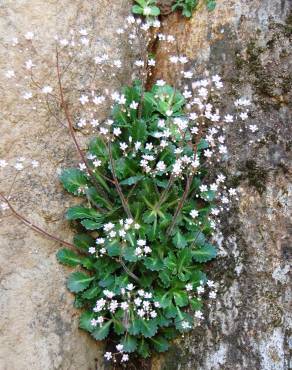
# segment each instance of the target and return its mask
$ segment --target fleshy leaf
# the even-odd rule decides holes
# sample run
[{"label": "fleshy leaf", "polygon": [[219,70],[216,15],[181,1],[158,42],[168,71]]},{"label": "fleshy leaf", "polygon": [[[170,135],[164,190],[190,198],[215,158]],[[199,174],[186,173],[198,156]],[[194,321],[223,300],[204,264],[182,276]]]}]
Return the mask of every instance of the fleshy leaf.
[{"label": "fleshy leaf", "polygon": [[86,274],[82,272],[75,272],[70,275],[67,281],[67,286],[70,291],[76,293],[80,292],[86,289],[90,284],[93,279],[94,281],[94,277],[89,276]]}]

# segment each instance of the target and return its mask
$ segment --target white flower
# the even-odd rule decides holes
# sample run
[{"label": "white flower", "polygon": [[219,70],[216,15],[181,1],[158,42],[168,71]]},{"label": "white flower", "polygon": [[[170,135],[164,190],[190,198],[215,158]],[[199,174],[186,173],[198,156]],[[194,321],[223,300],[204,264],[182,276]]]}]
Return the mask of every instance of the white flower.
[{"label": "white flower", "polygon": [[126,302],[122,302],[120,305],[123,310],[127,310],[129,308],[129,304]]},{"label": "white flower", "polygon": [[145,311],[143,309],[139,309],[137,312],[137,313],[140,317],[144,317],[145,315]]},{"label": "white flower", "polygon": [[163,80],[157,80],[156,85],[159,86],[163,86],[167,83]]},{"label": "white flower", "polygon": [[88,34],[87,30],[85,29],[80,29],[79,31],[80,35],[85,36],[89,35]]},{"label": "white flower", "polygon": [[95,319],[92,319],[90,322],[93,327],[96,327],[98,323],[99,322]]},{"label": "white flower", "polygon": [[216,299],[217,295],[215,291],[211,291],[209,294],[209,298],[212,299]]},{"label": "white flower", "polygon": [[170,110],[166,110],[166,112],[165,112],[167,116],[171,116],[173,113],[173,111],[169,109]]},{"label": "white flower", "polygon": [[112,359],[112,353],[110,352],[106,352],[104,355],[104,357],[108,360]]},{"label": "white flower", "polygon": [[213,151],[212,151],[208,149],[207,149],[205,150],[204,151],[204,156],[208,158],[211,158],[213,154]]},{"label": "white flower", "polygon": [[152,250],[149,246],[145,246],[144,249],[144,253],[147,254],[151,253],[152,251]]},{"label": "white flower", "polygon": [[25,39],[30,40],[32,40],[34,37],[34,33],[32,32],[28,32],[24,35]]},{"label": "white flower", "polygon": [[32,98],[32,93],[30,92],[26,92],[23,94],[23,98],[26,100],[28,100]]},{"label": "white flower", "polygon": [[140,246],[145,246],[146,244],[146,240],[140,239],[138,240],[137,241],[137,245]]},{"label": "white flower", "polygon": [[142,301],[141,298],[137,297],[139,298],[135,298],[134,301],[135,305],[137,306],[141,305]]},{"label": "white flower", "polygon": [[180,56],[179,58],[179,62],[182,64],[186,64],[188,62],[188,58],[184,56]]},{"label": "white flower", "polygon": [[207,185],[201,185],[200,187],[200,191],[203,192],[209,191],[208,190],[208,189]]},{"label": "white flower", "polygon": [[207,283],[208,287],[215,287],[215,285],[214,281],[210,280],[207,280]]},{"label": "white flower", "polygon": [[83,105],[84,105],[89,102],[89,100],[88,96],[84,95],[80,95],[82,96],[79,98],[80,103]]},{"label": "white flower", "polygon": [[97,319],[97,323],[102,324],[104,321],[104,317],[103,316],[99,316]]},{"label": "white flower", "polygon": [[118,303],[116,300],[114,300],[110,303],[109,308],[110,312],[113,312],[111,313],[115,312],[118,307],[119,304]]},{"label": "white flower", "polygon": [[82,171],[86,170],[86,166],[85,163],[80,163],[79,166],[80,170]]},{"label": "white flower", "polygon": [[6,160],[0,160],[0,167],[3,168],[7,166],[8,164]]},{"label": "white flower", "polygon": [[232,188],[229,189],[229,194],[232,196],[236,195],[237,193],[236,189]]},{"label": "white flower", "polygon": [[15,166],[14,166],[17,171],[19,171],[23,170],[24,167],[22,163],[16,163]]},{"label": "white flower", "polygon": [[157,313],[155,311],[151,311],[150,314],[151,317],[153,318],[157,317]]},{"label": "white flower", "polygon": [[5,74],[5,76],[9,79],[13,77],[15,77],[15,72],[12,70],[8,70]]},{"label": "white flower", "polygon": [[127,362],[129,359],[129,355],[127,354],[123,354],[122,359],[121,357],[121,362]]},{"label": "white flower", "polygon": [[194,210],[191,211],[190,214],[192,218],[194,218],[198,217],[199,213],[198,211],[194,209]]},{"label": "white flower", "polygon": [[197,293],[200,294],[204,293],[205,291],[204,287],[200,286],[198,287],[197,288]]},{"label": "white flower", "polygon": [[[189,79],[191,79],[193,77],[193,73],[190,71],[186,71],[183,73],[184,77],[184,78]],[[199,94],[200,96],[200,93]]]},{"label": "white flower", "polygon": [[128,147],[129,146],[125,143],[124,142],[120,143],[120,146],[121,150],[125,151]]},{"label": "white flower", "polygon": [[39,167],[39,162],[35,160],[32,160],[31,163],[32,167],[35,168]]},{"label": "white flower", "polygon": [[127,285],[126,288],[127,290],[131,291],[136,287],[131,283]]},{"label": "white flower", "polygon": [[148,61],[148,65],[151,66],[155,66],[156,63],[154,59],[149,59]]},{"label": "white flower", "polygon": [[193,289],[193,285],[189,283],[189,285],[188,283],[185,287],[187,291],[191,291]]},{"label": "white flower", "polygon": [[93,161],[94,168],[95,167],[96,168],[100,166],[101,166],[102,162],[100,160],[96,159]]},{"label": "white flower", "polygon": [[111,299],[112,298],[115,296],[114,292],[110,291],[106,289],[106,290],[103,291],[103,292],[106,297]]},{"label": "white flower", "polygon": [[197,311],[196,311],[194,315],[195,317],[195,318],[199,319],[203,319],[204,317],[203,318],[203,313],[199,310]]},{"label": "white flower", "polygon": [[145,291],[144,296],[144,298],[148,298],[148,299],[152,298],[152,293],[146,293]]},{"label": "white flower", "polygon": [[223,174],[219,174],[217,177],[216,183],[217,181],[217,183],[224,182],[226,178]]},{"label": "white flower", "polygon": [[216,83],[217,83],[221,81],[221,77],[219,75],[216,75],[212,76],[212,81]]},{"label": "white flower", "polygon": [[136,247],[138,248],[135,248],[135,255],[137,256],[141,256],[143,252],[141,248],[140,247]]},{"label": "white flower", "polygon": [[104,238],[98,238],[97,237],[96,242],[97,245],[104,244],[105,240]]},{"label": "white flower", "polygon": [[177,56],[170,56],[169,59],[171,63],[176,64],[178,63],[179,59]]},{"label": "white flower", "polygon": [[85,127],[86,125],[86,119],[82,118],[77,122],[77,126],[81,128]]},{"label": "white flower", "polygon": [[99,121],[95,119],[93,119],[90,121],[90,125],[95,128],[95,127],[99,126]]},{"label": "white flower", "polygon": [[223,145],[220,145],[219,148],[219,152],[222,154],[226,154],[227,152],[227,147]]},{"label": "white flower", "polygon": [[122,344],[118,344],[117,346],[116,344],[116,349],[120,352],[122,352],[124,347]]},{"label": "white flower", "polygon": [[187,329],[192,327],[191,326],[189,322],[187,321],[182,321],[182,323],[181,324],[183,329]]},{"label": "white flower", "polygon": [[42,93],[45,94],[50,94],[53,90],[54,89],[50,86],[44,86],[42,89]]},{"label": "white flower", "polygon": [[112,223],[110,222],[106,224],[103,226],[104,231],[109,231],[113,229],[115,225]]},{"label": "white flower", "polygon": [[249,125],[249,129],[254,133],[254,132],[258,131],[258,127],[255,125]]},{"label": "white flower", "polygon": [[25,65],[26,69],[30,70],[31,68],[35,66],[32,61],[33,60],[29,60],[25,62]]},{"label": "white flower", "polygon": [[218,189],[218,185],[215,183],[214,183],[210,185],[210,190],[215,191],[219,190]]},{"label": "white flower", "polygon": [[90,254],[94,254],[96,251],[95,247],[90,247],[88,250],[88,251]]},{"label": "white flower", "polygon": [[242,120],[246,120],[248,117],[248,116],[247,112],[242,112],[241,114],[240,112],[240,117]]},{"label": "white flower", "polygon": [[138,103],[134,101],[132,101],[130,105],[130,108],[136,110],[139,104],[140,103]]},{"label": "white flower", "polygon": [[143,67],[144,65],[144,61],[142,60],[136,60],[134,64],[139,67]]}]

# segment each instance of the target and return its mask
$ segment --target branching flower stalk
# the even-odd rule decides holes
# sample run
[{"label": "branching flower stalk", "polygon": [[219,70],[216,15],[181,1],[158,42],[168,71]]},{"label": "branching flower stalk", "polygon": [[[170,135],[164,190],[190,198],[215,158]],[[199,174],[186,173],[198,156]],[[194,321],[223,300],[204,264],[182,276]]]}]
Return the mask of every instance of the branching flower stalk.
[{"label": "branching flower stalk", "polygon": [[[69,39],[60,37],[56,39],[57,97],[52,86],[34,80],[21,97],[28,103],[35,98],[48,107],[48,96],[61,104],[72,140],[82,161],[76,167],[62,170],[60,180],[66,191],[78,198],[80,203],[66,210],[66,219],[78,226],[79,233],[74,236],[73,243],[66,242],[33,224],[15,210],[7,196],[1,191],[2,210],[10,210],[15,217],[33,230],[67,247],[58,251],[57,258],[60,263],[78,269],[68,276],[67,287],[75,296],[75,307],[82,309],[79,326],[98,341],[110,339],[116,349],[105,353],[106,360],[125,362],[136,356],[148,359],[153,353],[167,351],[173,339],[204,324],[203,306],[205,300],[216,300],[218,284],[207,278],[203,266],[216,257],[217,249],[212,243],[212,235],[219,227],[218,216],[229,209],[232,198],[237,196],[236,189],[228,189],[224,184],[226,175],[214,172],[214,164],[226,159],[228,153],[224,125],[247,122],[249,99],[237,99],[229,114],[220,113],[221,104],[215,104],[214,100],[224,100],[221,76],[207,74],[196,79],[192,70],[185,70],[189,61],[184,55],[170,55],[169,62],[183,76],[184,88],[174,87],[161,80],[154,81],[153,86],[148,86],[146,78],[156,64],[153,56],[148,57],[148,50],[143,48],[138,59],[133,61],[133,81],[116,92],[107,86],[102,93],[95,85],[98,71],[107,72],[110,79],[116,81],[123,65],[121,60],[95,48],[96,44],[85,28],[71,33]],[[137,45],[142,45],[141,37],[145,37],[145,46],[155,34],[159,41],[171,46],[175,41],[174,36],[151,32],[151,27],[159,28],[160,22],[152,17],[158,11],[152,0],[145,6],[139,1],[146,21],[130,16],[116,34],[127,37],[134,54]],[[73,67],[72,56],[79,64],[83,59],[88,75],[88,85],[72,89],[79,97],[68,104],[64,92],[58,47],[62,47],[62,56],[71,55],[69,62],[65,61],[66,73]],[[76,127],[82,132],[91,128],[92,137],[85,152],[81,149],[75,134]],[[101,122],[98,109],[104,105],[111,108],[108,117]],[[23,158],[18,158],[13,166],[16,172],[25,169]],[[14,79],[15,71],[7,70],[7,79]],[[0,168],[9,167],[8,161],[0,159]],[[33,63],[30,59],[26,64],[30,76]],[[253,134],[257,130],[254,124],[248,127]],[[24,35],[32,45],[33,35]],[[37,168],[36,160],[30,164]]]}]

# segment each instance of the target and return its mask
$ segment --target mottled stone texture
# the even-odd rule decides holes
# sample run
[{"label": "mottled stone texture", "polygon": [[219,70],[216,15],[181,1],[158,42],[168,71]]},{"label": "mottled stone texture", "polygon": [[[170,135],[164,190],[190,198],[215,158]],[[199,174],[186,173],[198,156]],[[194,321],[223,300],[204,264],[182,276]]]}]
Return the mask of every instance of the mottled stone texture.
[{"label": "mottled stone texture", "polygon": [[[12,204],[34,223],[70,242],[73,234],[64,218],[64,211],[73,202],[72,197],[65,194],[58,181],[57,170],[77,162],[78,158],[64,121],[61,116],[61,123],[52,118],[41,104],[36,104],[36,112],[31,111],[32,105],[19,97],[26,90],[22,76],[25,72],[22,66],[30,57],[36,65],[35,72],[38,80],[56,87],[55,48],[54,36],[58,33],[67,38],[70,28],[94,30],[101,47],[106,47],[109,53],[125,59],[126,48],[120,48],[113,30],[123,25],[125,16],[129,13],[130,5],[129,1],[85,0],[0,0],[0,78],[1,92],[0,96],[1,116],[0,158],[4,158],[12,164],[16,157],[22,156],[39,160],[41,166],[36,170],[28,169],[18,175],[12,193]],[[0,336],[0,370],[7,370],[86,370],[100,368],[96,361],[101,348],[89,336],[78,328],[78,312],[72,307],[73,297],[65,288],[65,280],[70,270],[58,264],[54,255],[61,245],[40,237],[13,218],[2,217],[0,224],[1,243],[0,264],[1,289],[0,298],[1,315]],[[32,30],[36,35],[36,39],[33,43],[40,49],[38,55],[27,52],[23,46],[11,47],[11,39],[16,36],[22,41],[24,33]],[[0,172],[0,187],[7,195],[13,179],[13,171],[6,168]],[[101,75],[97,75],[96,82],[104,87],[117,88],[120,84]],[[14,69],[17,75],[16,79],[7,80],[3,74],[10,69]],[[86,82],[86,73],[82,74],[81,81],[74,81],[77,85]],[[78,141],[85,142],[86,136],[78,134]],[[122,78],[128,79],[126,72]],[[66,80],[66,88],[71,86]]]},{"label": "mottled stone texture", "polygon": [[[221,229],[225,239],[218,237],[221,253],[217,261],[210,266],[210,275],[221,284],[218,302],[210,308],[207,323],[176,343],[168,355],[153,362],[152,369],[171,370],[178,369],[207,370],[224,369],[228,370],[243,369],[282,370],[291,368],[289,349],[289,333],[291,336],[291,291],[289,287],[289,262],[291,258],[291,192],[291,86],[292,79],[291,36],[292,27],[291,2],[283,0],[224,1],[218,0],[216,11],[209,13],[203,9],[199,10],[190,21],[184,21],[176,15],[171,15],[164,19],[164,32],[177,35],[180,52],[186,54],[192,61],[191,65],[201,77],[206,69],[222,75],[232,93],[249,97],[254,101],[251,122],[257,124],[260,132],[255,136],[247,132],[240,133],[231,128],[227,133],[230,150],[228,161],[222,171],[228,175],[230,185],[239,187],[241,194],[239,204],[225,219]],[[172,82],[177,78],[164,55],[164,50],[158,46],[158,64],[155,77],[160,77]],[[254,144],[248,141],[258,139]]]},{"label": "mottled stone texture", "polygon": [[[180,53],[187,55],[192,62],[190,66],[201,76],[205,69],[223,75],[231,95],[244,94],[255,102],[251,121],[259,125],[260,131],[256,136],[259,142],[248,144],[255,138],[248,132],[241,133],[229,129],[227,133],[231,146],[228,160],[222,171],[228,175],[230,184],[242,190],[239,204],[225,219],[222,225],[223,238],[219,235],[220,257],[210,267],[210,276],[221,283],[218,302],[210,307],[206,323],[174,344],[169,353],[152,361],[152,370],[216,370],[258,369],[267,370],[285,370],[289,368],[289,313],[290,293],[288,289],[291,221],[289,216],[289,159],[291,144],[291,105],[291,31],[292,27],[291,2],[287,0],[217,0],[217,9],[209,14],[202,6],[189,22],[174,14],[163,17],[164,32],[177,35]],[[1,241],[1,313],[0,370],[85,370],[102,369],[100,349],[88,335],[77,329],[78,317],[72,306],[72,297],[65,288],[66,269],[56,263],[55,253],[59,246],[38,236],[11,218],[2,218],[0,223]],[[1,46],[1,123],[0,158],[12,159],[18,156],[33,157],[41,162],[41,168],[37,171],[30,170],[18,176],[14,188],[13,204],[34,222],[69,241],[72,234],[63,217],[64,209],[72,203],[72,198],[64,193],[58,183],[56,169],[67,166],[77,159],[66,128],[52,120],[43,108],[33,113],[18,101],[19,88],[3,78],[3,72],[10,68],[19,69],[24,57]],[[53,62],[49,58],[53,46],[51,37],[58,32],[65,34],[75,24],[95,29],[102,45],[109,44],[109,49],[127,59],[126,46],[119,48],[112,34],[113,29],[122,24],[122,18],[128,11],[130,5],[126,1],[86,0],[14,0],[0,1],[0,34],[3,44],[13,36],[32,30],[37,33],[42,49],[48,54],[48,68]],[[157,63],[155,77],[162,77],[172,82],[178,78],[168,66],[163,49],[156,43]],[[8,192],[12,177],[4,181],[1,174],[1,189]],[[114,87],[116,82],[103,80],[104,76],[99,76],[99,83]],[[40,75],[54,81],[53,75]],[[127,81],[128,71],[122,78]],[[78,135],[80,142],[86,138]]]}]

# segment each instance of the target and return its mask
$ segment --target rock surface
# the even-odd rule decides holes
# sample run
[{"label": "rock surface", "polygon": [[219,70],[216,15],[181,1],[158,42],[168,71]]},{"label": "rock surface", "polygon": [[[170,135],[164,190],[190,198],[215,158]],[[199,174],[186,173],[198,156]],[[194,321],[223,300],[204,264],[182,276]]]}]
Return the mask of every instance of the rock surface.
[{"label": "rock surface", "polygon": [[[25,165],[27,169],[19,173],[14,184],[11,200],[16,209],[36,224],[68,241],[72,239],[72,232],[64,218],[64,211],[72,202],[72,198],[64,193],[59,183],[57,172],[58,168],[67,167],[78,159],[75,149],[66,127],[50,116],[42,105],[36,103],[36,111],[31,111],[31,105],[20,97],[26,89],[19,72],[25,61],[31,58],[36,65],[35,70],[38,79],[46,85],[56,86],[55,51],[55,33],[67,38],[70,28],[84,28],[95,31],[101,47],[106,46],[109,53],[119,54],[124,59],[123,54],[127,50],[119,47],[113,30],[123,25],[125,16],[129,13],[130,3],[126,1],[86,0],[18,0],[0,2],[0,25],[1,49],[0,53],[1,117],[0,158],[5,158],[12,166],[18,157],[26,157]],[[70,370],[93,370],[100,367],[96,361],[100,350],[95,341],[78,328],[78,312],[73,309],[73,297],[66,291],[65,280],[70,270],[58,265],[55,255],[60,245],[38,235],[13,218],[0,217],[1,251],[0,255],[1,292],[0,296],[1,318],[0,351],[0,370],[51,370],[55,369]],[[0,170],[1,192],[8,193],[16,171],[10,165]],[[39,55],[30,55],[23,40],[23,34],[31,31],[35,33],[34,45],[39,45]],[[97,75],[98,83],[114,88],[120,86],[118,82],[105,80],[105,77]],[[34,159],[40,161],[40,168],[31,169],[28,159]],[[17,78],[7,79],[4,74],[9,70],[14,70]],[[19,37],[19,46],[11,46],[12,37]],[[78,139],[85,142],[86,136],[79,135]],[[123,78],[128,78],[126,73]]]},{"label": "rock surface", "polygon": [[[231,145],[228,161],[222,171],[228,175],[230,183],[241,190],[240,204],[226,218],[222,226],[223,237],[219,236],[220,258],[210,266],[210,276],[220,282],[219,296],[215,306],[210,306],[207,322],[189,335],[176,342],[169,353],[152,361],[152,370],[233,370],[238,369],[285,370],[289,369],[289,338],[291,293],[289,289],[289,257],[291,260],[291,243],[289,239],[291,204],[290,166],[291,160],[291,105],[291,33],[292,27],[291,2],[287,0],[217,0],[217,8],[209,14],[203,7],[195,13],[192,20],[186,21],[176,14],[163,17],[163,32],[175,35],[179,42],[179,51],[191,59],[190,65],[200,77],[205,70],[221,74],[234,94],[244,94],[255,102],[251,118],[260,128],[256,143],[248,143],[255,138],[246,132],[227,131]],[[87,370],[102,369],[101,349],[88,335],[77,329],[78,317],[72,306],[72,297],[65,289],[66,269],[56,263],[55,252],[60,246],[37,235],[13,219],[3,217],[0,224],[1,242],[1,313],[0,368],[6,370]],[[46,109],[39,107],[33,112],[18,98],[22,88],[2,75],[9,69],[19,70],[25,59],[15,51],[2,46],[0,55],[1,116],[0,158],[13,160],[20,156],[40,160],[40,168],[19,173],[14,185],[12,203],[35,223],[66,240],[70,240],[72,233],[63,217],[64,209],[72,203],[72,198],[63,192],[58,182],[56,168],[69,166],[77,158],[66,128],[48,116]],[[0,34],[4,46],[12,37],[31,31],[37,33],[41,47],[47,54],[47,67],[51,66],[54,60],[54,44],[51,40],[56,33],[66,34],[73,26],[95,28],[101,45],[109,44],[109,51],[119,53],[123,60],[127,60],[128,54],[125,46],[120,47],[113,36],[113,29],[120,26],[129,9],[129,2],[98,0],[61,0],[3,1],[0,6]],[[172,83],[178,77],[168,65],[164,50],[157,44],[157,66],[154,78],[163,78]],[[8,192],[15,172],[11,169],[1,173],[1,191]],[[54,78],[46,73],[39,74],[43,80]],[[103,85],[105,76],[100,75],[97,82]],[[118,86],[116,81],[109,80],[109,87]],[[122,77],[126,82],[130,74],[127,70]],[[79,134],[78,139],[85,143],[86,136]]]},{"label": "rock surface", "polygon": [[[152,369],[232,370],[239,369],[283,370],[291,368],[291,312],[291,290],[289,286],[289,262],[291,258],[291,99],[292,66],[291,49],[292,26],[291,21],[292,4],[288,1],[268,0],[262,1],[218,0],[216,9],[211,14],[202,8],[195,13],[192,20],[183,22],[179,15],[173,14],[164,19],[164,32],[177,36],[180,53],[185,54],[192,60],[191,65],[200,77],[206,69],[213,73],[220,74],[234,94],[245,95],[254,101],[251,121],[258,125],[260,134],[252,135],[247,132],[237,132],[233,129],[227,130],[230,151],[228,161],[222,171],[227,174],[231,185],[239,188],[241,193],[239,205],[226,218],[221,228],[225,239],[218,238],[221,254],[217,261],[210,266],[210,275],[220,283],[221,288],[216,306],[211,306],[207,321],[204,325],[176,343],[166,357],[154,361]],[[158,63],[155,78],[163,78],[171,82],[177,79],[174,69],[169,66],[163,48],[157,47]]]}]

